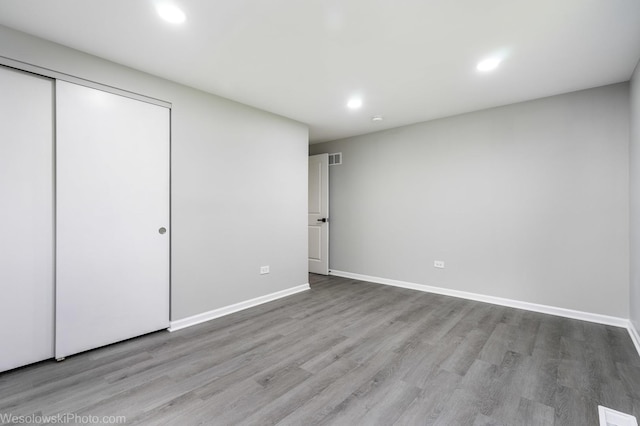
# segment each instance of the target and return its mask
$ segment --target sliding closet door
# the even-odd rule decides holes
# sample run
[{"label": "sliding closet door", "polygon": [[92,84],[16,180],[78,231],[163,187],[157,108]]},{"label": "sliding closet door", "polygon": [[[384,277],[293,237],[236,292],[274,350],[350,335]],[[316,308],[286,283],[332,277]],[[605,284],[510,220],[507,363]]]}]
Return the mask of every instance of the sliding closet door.
[{"label": "sliding closet door", "polygon": [[82,86],[59,81],[56,85],[57,130],[57,184],[56,359],[62,357],[168,327],[169,323],[169,109]]},{"label": "sliding closet door", "polygon": [[53,81],[0,66],[0,299],[0,325],[0,372],[52,357],[53,353],[54,314],[53,221]]}]

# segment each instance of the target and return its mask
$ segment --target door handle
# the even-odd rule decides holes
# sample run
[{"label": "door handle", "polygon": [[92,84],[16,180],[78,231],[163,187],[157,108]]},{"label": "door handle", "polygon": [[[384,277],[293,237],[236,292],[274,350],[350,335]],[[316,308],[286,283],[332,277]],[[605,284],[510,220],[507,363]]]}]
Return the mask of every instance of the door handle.
[{"label": "door handle", "polygon": [[321,222],[325,223],[329,221],[328,220],[327,218],[320,218],[322,219],[317,219],[317,222]]}]

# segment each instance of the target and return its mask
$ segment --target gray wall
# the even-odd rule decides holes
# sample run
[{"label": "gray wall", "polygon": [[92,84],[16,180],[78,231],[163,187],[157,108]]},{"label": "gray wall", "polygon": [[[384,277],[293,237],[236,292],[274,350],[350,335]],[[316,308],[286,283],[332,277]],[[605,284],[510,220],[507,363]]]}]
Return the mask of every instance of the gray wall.
[{"label": "gray wall", "polygon": [[[172,320],[178,319],[307,283],[307,233],[306,228],[308,129],[305,125],[137,71],[0,26],[0,55],[167,101],[173,103],[172,114]],[[272,268],[269,275],[259,276],[259,266],[268,264]]]},{"label": "gray wall", "polygon": [[[311,153],[343,152],[343,165],[330,167],[330,269],[614,316],[629,318],[629,159],[629,85],[623,83],[466,114],[376,133],[310,146]],[[433,260],[445,260],[446,269],[434,269]]]},{"label": "gray wall", "polygon": [[636,330],[640,332],[640,62],[636,67],[631,82],[630,98],[631,120],[630,151],[630,202],[631,206],[630,213],[631,243],[630,296],[630,318]]}]

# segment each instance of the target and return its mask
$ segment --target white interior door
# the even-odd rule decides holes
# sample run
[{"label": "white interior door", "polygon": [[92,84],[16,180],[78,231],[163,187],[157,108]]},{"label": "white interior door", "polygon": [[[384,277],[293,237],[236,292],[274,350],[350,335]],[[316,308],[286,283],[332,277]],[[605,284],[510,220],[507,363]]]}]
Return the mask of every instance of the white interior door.
[{"label": "white interior door", "polygon": [[320,274],[327,275],[329,271],[328,267],[329,253],[329,224],[328,220],[329,206],[329,199],[328,154],[320,154],[309,157],[309,178],[308,201],[308,232],[309,252],[308,256],[309,264],[309,272]]},{"label": "white interior door", "polygon": [[62,357],[168,327],[169,315],[169,109],[162,107],[58,80],[56,87],[57,128],[57,180],[56,359]]},{"label": "white interior door", "polygon": [[0,157],[0,296],[2,303],[0,312],[0,372],[53,357],[54,311],[53,232],[54,226],[53,203],[53,147],[54,143],[53,124],[53,81],[0,66],[0,118],[1,122]]}]

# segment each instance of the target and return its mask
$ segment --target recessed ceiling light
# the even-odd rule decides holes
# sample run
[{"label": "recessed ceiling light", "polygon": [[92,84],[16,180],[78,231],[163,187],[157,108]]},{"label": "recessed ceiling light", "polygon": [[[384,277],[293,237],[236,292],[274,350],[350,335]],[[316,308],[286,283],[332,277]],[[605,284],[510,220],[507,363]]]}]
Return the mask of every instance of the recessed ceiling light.
[{"label": "recessed ceiling light", "polygon": [[351,109],[357,109],[361,107],[362,105],[362,100],[358,98],[352,98],[354,99],[350,99],[347,104],[347,107]]},{"label": "recessed ceiling light", "polygon": [[379,115],[375,115],[377,116],[373,116],[372,119],[373,122],[379,122],[383,121],[383,117]]},{"label": "recessed ceiling light", "polygon": [[483,72],[491,71],[497,68],[503,59],[499,57],[490,57],[479,62],[476,67],[477,70]]},{"label": "recessed ceiling light", "polygon": [[186,20],[186,16],[182,10],[176,6],[172,4],[168,3],[161,3],[156,6],[157,13],[166,21],[174,24],[178,24],[182,23]]}]

